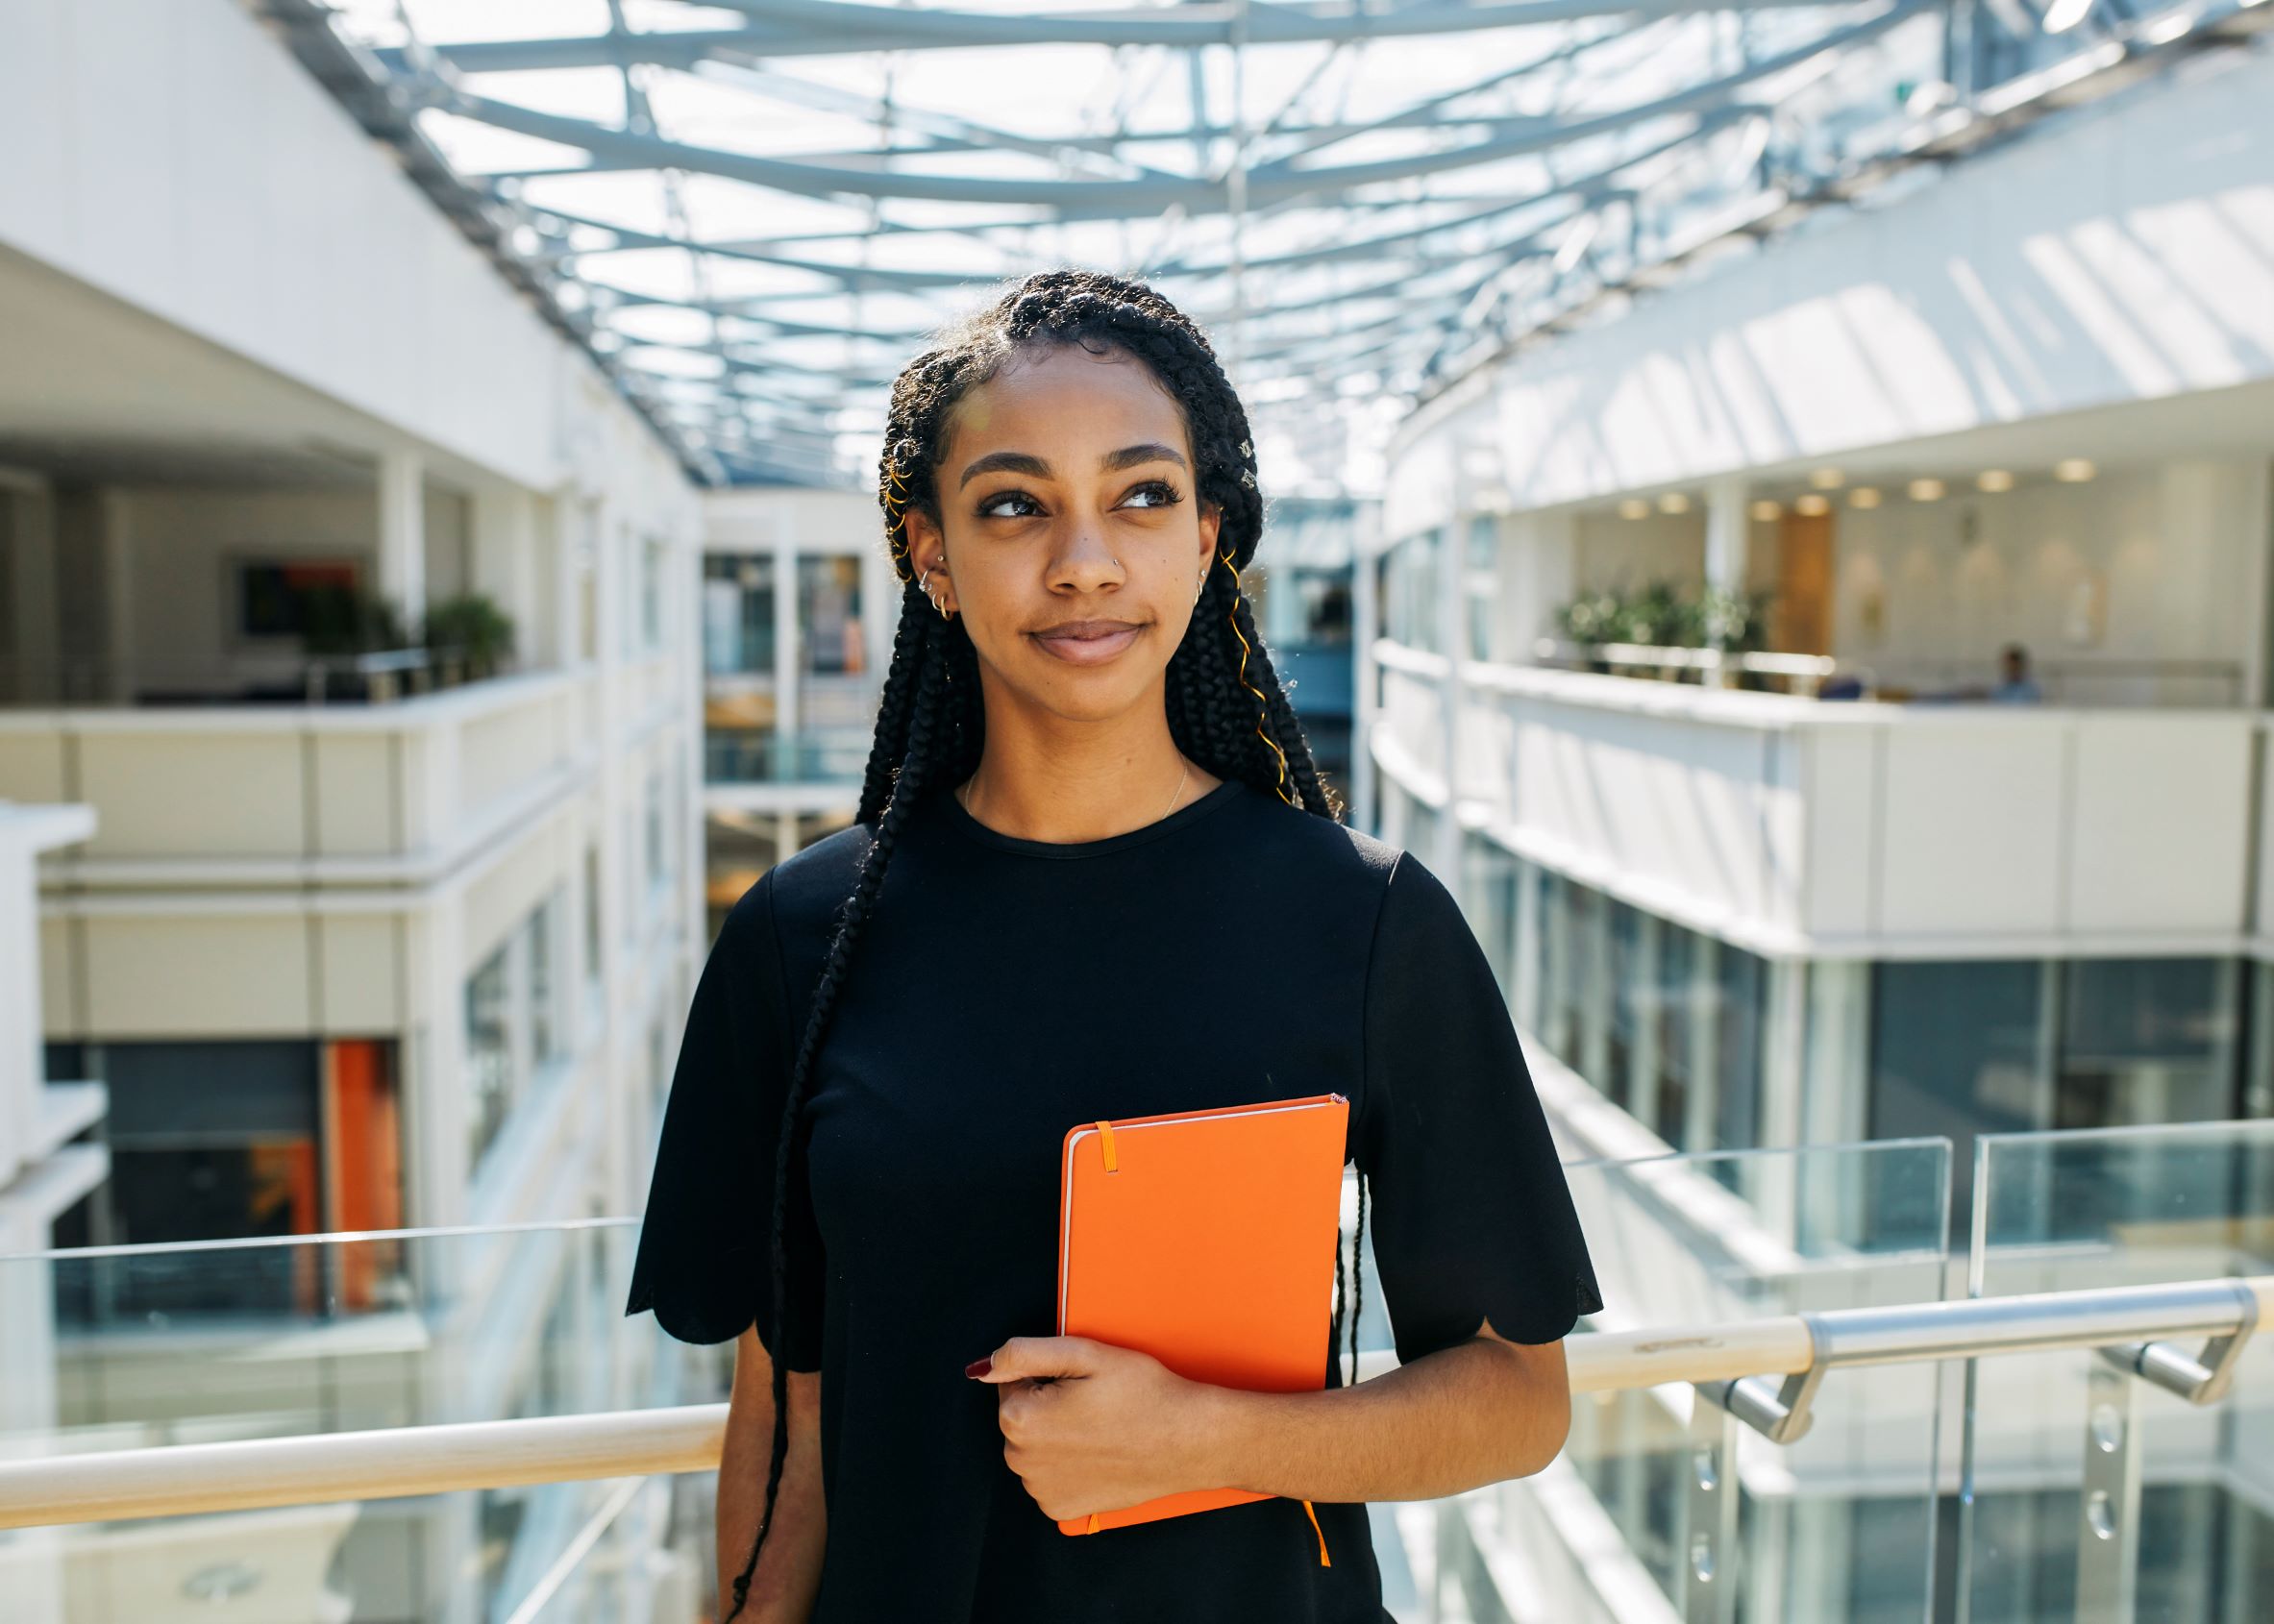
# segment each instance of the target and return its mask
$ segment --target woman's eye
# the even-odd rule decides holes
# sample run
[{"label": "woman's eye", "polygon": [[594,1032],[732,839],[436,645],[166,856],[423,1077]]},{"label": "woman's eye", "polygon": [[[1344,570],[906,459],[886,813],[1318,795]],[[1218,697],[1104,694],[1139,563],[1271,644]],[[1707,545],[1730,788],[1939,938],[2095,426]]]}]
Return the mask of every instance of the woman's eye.
[{"label": "woman's eye", "polygon": [[1039,504],[1026,493],[1019,491],[1006,491],[985,499],[977,504],[976,513],[982,517],[1025,517],[1040,511]]},{"label": "woman's eye", "polygon": [[1137,486],[1123,504],[1146,507],[1158,507],[1170,505],[1180,500],[1174,486],[1163,480],[1153,480]]}]

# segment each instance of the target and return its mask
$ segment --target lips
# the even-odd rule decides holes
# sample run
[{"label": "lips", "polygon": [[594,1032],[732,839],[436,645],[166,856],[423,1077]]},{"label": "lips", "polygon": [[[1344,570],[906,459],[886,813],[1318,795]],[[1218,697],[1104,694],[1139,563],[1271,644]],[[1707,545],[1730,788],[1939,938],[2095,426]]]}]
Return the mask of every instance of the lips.
[{"label": "lips", "polygon": [[1106,620],[1069,622],[1032,634],[1039,645],[1059,659],[1077,664],[1096,664],[1111,658],[1132,644],[1143,627],[1125,622]]}]

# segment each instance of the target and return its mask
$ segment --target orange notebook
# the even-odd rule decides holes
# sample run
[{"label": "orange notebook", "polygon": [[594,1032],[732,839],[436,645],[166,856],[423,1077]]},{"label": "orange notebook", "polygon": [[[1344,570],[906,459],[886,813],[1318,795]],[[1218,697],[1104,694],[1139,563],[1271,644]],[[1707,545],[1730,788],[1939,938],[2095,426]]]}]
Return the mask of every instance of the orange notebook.
[{"label": "orange notebook", "polygon": [[[1257,1104],[1078,1124],[1063,1141],[1058,1332],[1144,1350],[1187,1378],[1253,1390],[1317,1390],[1324,1385],[1348,1102],[1331,1094]],[[1076,1535],[1270,1497],[1241,1489],[1188,1490],[1059,1523],[1062,1532]]]}]

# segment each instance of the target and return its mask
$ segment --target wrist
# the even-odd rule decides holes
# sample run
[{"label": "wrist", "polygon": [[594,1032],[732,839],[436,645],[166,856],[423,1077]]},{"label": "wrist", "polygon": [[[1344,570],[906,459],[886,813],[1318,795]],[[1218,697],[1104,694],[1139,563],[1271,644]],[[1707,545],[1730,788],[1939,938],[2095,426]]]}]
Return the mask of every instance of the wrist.
[{"label": "wrist", "polygon": [[1206,1383],[1191,1383],[1191,1401],[1186,1407],[1185,1455],[1189,1487],[1197,1489],[1247,1488],[1242,1478],[1252,1465],[1251,1437],[1256,1400],[1266,1395]]}]

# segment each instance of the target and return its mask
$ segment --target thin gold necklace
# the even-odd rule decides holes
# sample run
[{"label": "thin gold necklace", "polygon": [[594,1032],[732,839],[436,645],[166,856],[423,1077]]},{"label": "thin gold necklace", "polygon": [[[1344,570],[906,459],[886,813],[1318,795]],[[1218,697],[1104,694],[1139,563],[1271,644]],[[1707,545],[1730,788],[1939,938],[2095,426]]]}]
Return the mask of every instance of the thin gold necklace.
[{"label": "thin gold necklace", "polygon": [[[1174,807],[1189,778],[1190,761],[1185,758],[1183,772],[1168,805],[1155,821],[1166,818]],[[967,780],[965,784],[957,787],[955,793],[957,800],[968,816],[971,812],[968,793],[971,781]]]}]

